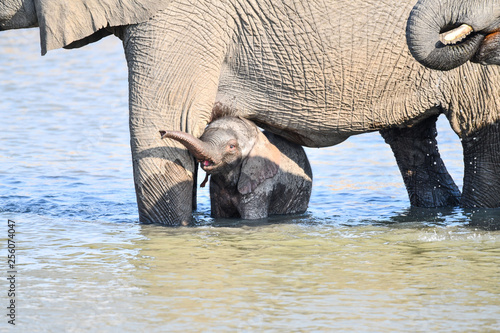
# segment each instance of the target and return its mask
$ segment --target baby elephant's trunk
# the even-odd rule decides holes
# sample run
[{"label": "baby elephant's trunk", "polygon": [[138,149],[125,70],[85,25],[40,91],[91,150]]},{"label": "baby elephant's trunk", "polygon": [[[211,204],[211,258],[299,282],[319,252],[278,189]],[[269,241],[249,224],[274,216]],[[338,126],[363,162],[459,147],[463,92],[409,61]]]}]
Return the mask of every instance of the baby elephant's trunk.
[{"label": "baby elephant's trunk", "polygon": [[206,143],[197,138],[190,134],[184,132],[178,131],[165,131],[161,130],[160,133],[162,139],[169,138],[173,139],[179,142],[184,145],[197,160],[201,161],[208,160],[213,161],[213,153],[211,153],[212,147]]}]

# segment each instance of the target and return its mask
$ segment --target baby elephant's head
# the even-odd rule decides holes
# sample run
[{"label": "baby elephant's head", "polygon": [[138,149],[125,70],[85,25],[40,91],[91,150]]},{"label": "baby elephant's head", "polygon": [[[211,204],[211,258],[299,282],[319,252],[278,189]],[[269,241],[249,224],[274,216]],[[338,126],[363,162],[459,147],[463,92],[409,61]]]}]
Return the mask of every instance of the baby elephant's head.
[{"label": "baby elephant's head", "polygon": [[171,138],[183,144],[199,162],[203,170],[211,174],[216,174],[228,179],[234,176],[238,176],[238,191],[243,194],[249,193],[265,180],[272,177],[278,172],[281,159],[281,153],[253,123],[245,119],[237,117],[224,117],[216,120],[208,125],[199,139],[190,134],[177,131],[159,131],[163,138]]},{"label": "baby elephant's head", "polygon": [[203,170],[212,174],[227,172],[240,166],[242,162],[250,152],[260,131],[254,124],[244,119],[235,117],[223,117],[209,124],[202,135],[199,139],[187,133],[176,131],[159,131],[163,138],[171,138],[183,144],[199,162]]}]

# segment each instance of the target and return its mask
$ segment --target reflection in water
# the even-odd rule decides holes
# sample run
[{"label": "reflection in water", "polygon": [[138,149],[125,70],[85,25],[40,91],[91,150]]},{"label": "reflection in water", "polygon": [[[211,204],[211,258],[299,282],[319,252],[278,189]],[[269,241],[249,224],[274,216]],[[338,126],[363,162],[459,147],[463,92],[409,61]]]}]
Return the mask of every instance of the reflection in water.
[{"label": "reflection in water", "polygon": [[500,209],[485,209],[439,208],[423,208],[409,207],[399,214],[390,217],[389,221],[381,221],[380,224],[405,223],[418,223],[427,226],[437,225],[442,226],[449,226],[453,225],[458,226],[467,226],[476,229],[476,228],[488,231],[500,230]]},{"label": "reflection in water", "polygon": [[[125,63],[119,41],[111,38],[80,50],[57,50],[40,59],[37,30],[2,32],[0,40],[0,114],[7,120],[0,123],[0,221],[16,220],[18,255],[18,328],[24,332],[137,331],[231,331],[346,331],[367,332],[496,331],[500,325],[500,264],[498,210],[412,209],[391,152],[377,133],[354,137],[339,146],[326,149],[306,149],[314,171],[314,186],[309,210],[306,214],[255,221],[210,219],[208,189],[200,189],[198,210],[195,214],[196,227],[174,228],[138,224],[131,168],[127,118],[127,83]],[[439,142],[448,169],[460,185],[462,166],[460,144],[441,118]],[[4,256],[7,232],[5,222],[0,233],[0,252]],[[7,323],[2,321],[0,331],[5,331]]]},{"label": "reflection in water", "polygon": [[467,209],[465,214],[468,218],[468,222],[470,226],[483,229],[484,230],[500,230],[500,209]]}]

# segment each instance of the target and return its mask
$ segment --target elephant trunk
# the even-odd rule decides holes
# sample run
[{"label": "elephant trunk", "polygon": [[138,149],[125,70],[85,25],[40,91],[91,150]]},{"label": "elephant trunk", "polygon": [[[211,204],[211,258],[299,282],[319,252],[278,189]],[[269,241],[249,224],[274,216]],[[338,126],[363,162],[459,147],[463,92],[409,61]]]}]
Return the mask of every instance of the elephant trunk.
[{"label": "elephant trunk", "polygon": [[[415,59],[428,68],[440,70],[450,70],[459,66],[472,59],[479,48],[484,38],[484,33],[480,32],[483,27],[477,22],[477,18],[466,17],[463,12],[474,10],[480,11],[480,8],[457,8],[457,2],[453,1],[439,0],[420,0],[414,7],[411,12],[407,23],[406,34],[408,46],[411,53]],[[465,6],[465,2],[458,2],[461,6]]]},{"label": "elephant trunk", "polygon": [[180,131],[160,131],[162,139],[169,138],[173,139],[183,144],[198,161],[204,161],[201,163],[209,162],[218,163],[214,149],[211,145],[197,138],[190,134]]},{"label": "elephant trunk", "polygon": [[485,44],[493,44],[492,48],[496,50],[498,41],[494,38],[484,44],[485,36],[499,31],[500,25],[500,2],[496,0],[467,1],[445,0],[419,0],[412,10],[407,23],[406,34],[409,49],[415,59],[429,68],[441,70],[449,70],[459,66],[470,60],[483,63],[496,63],[490,54],[482,55]]}]

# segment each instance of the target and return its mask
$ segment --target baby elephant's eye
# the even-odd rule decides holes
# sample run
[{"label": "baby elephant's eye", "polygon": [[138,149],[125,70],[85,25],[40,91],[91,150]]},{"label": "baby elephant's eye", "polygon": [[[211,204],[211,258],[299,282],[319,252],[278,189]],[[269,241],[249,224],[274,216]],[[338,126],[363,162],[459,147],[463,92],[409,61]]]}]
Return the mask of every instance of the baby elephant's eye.
[{"label": "baby elephant's eye", "polygon": [[227,147],[226,149],[230,151],[234,151],[237,147],[237,142],[234,140],[229,140],[231,141],[227,142]]}]

